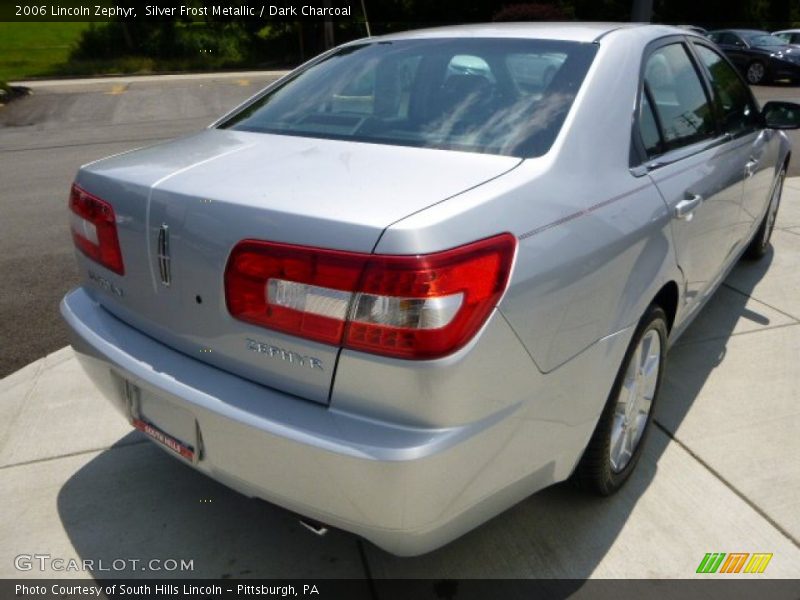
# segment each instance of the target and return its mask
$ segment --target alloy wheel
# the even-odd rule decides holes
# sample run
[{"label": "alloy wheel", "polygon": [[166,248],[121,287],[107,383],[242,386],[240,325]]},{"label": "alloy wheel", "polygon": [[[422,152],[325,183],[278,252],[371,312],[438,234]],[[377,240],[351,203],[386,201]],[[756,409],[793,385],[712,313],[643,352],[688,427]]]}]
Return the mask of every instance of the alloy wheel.
[{"label": "alloy wheel", "polygon": [[748,67],[747,72],[747,79],[749,83],[753,84],[757,84],[761,82],[764,78],[765,74],[765,68],[763,64],[759,62],[754,62]]},{"label": "alloy wheel", "polygon": [[609,452],[610,463],[613,472],[618,473],[625,469],[633,456],[645,430],[658,383],[662,345],[659,332],[655,329],[649,329],[642,338],[636,348],[627,367],[622,385],[618,395],[614,411]]}]

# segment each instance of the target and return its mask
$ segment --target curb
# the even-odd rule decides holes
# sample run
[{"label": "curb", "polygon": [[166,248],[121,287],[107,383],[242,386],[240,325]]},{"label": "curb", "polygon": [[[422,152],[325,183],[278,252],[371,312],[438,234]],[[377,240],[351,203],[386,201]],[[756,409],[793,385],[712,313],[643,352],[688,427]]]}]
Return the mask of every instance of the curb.
[{"label": "curb", "polygon": [[56,79],[34,79],[9,82],[9,86],[23,86],[31,89],[83,85],[102,84],[106,83],[115,84],[148,83],[163,81],[181,81],[211,79],[236,79],[243,78],[280,77],[290,72],[286,70],[258,70],[256,71],[219,72],[170,74],[126,75],[101,76],[84,78]]}]

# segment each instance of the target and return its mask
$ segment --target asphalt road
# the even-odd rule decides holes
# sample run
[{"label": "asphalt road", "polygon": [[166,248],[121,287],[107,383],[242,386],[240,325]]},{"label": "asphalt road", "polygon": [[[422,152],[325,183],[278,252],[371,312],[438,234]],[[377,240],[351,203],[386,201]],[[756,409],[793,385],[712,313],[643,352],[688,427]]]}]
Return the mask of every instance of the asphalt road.
[{"label": "asphalt road", "polygon": [[60,81],[33,87],[33,94],[0,109],[0,282],[0,378],[67,344],[68,339],[58,311],[58,304],[62,296],[79,282],[68,228],[67,199],[70,185],[79,166],[90,161],[201,129],[276,78],[275,74],[247,73],[214,77],[191,78],[173,77],[80,81],[76,82]]},{"label": "asphalt road", "polygon": [[[174,76],[64,81],[35,85],[33,94],[0,109],[0,287],[0,378],[69,343],[58,312],[58,303],[65,292],[78,283],[69,230],[66,203],[70,184],[80,164],[200,129],[278,76],[274,73],[247,73],[212,76]],[[758,100],[779,99],[800,101],[800,87],[756,87]],[[794,160],[789,175],[800,175],[800,160]],[[792,132],[793,142],[800,145],[800,134]]]}]

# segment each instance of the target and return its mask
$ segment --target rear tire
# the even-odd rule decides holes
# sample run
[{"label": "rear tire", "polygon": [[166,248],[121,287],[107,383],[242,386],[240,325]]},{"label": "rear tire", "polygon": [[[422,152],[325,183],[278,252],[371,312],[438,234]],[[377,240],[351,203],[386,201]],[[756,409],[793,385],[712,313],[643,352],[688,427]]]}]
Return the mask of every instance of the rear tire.
[{"label": "rear tire", "polygon": [[786,168],[784,165],[779,174],[770,198],[770,202],[765,215],[758,229],[743,255],[746,260],[759,260],[769,251],[771,236],[773,232],[776,220],[782,194],[783,185],[786,173]]},{"label": "rear tire", "polygon": [[580,487],[603,496],[611,495],[620,489],[636,467],[652,423],[653,412],[660,390],[666,356],[667,318],[663,309],[657,305],[651,305],[639,322],[614,383],[609,397],[594,432],[573,476]]},{"label": "rear tire", "polygon": [[745,71],[746,78],[749,84],[754,85],[759,85],[766,82],[767,78],[767,71],[766,66],[763,62],[756,60],[748,64]]}]

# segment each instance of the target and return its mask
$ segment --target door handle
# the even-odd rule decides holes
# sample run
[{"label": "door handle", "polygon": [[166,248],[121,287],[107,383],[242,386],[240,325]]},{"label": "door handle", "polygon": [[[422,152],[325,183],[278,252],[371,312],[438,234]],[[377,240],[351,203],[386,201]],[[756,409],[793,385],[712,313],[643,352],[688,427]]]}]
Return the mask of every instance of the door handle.
[{"label": "door handle", "polygon": [[703,201],[703,196],[698,194],[692,194],[694,195],[687,194],[687,198],[679,202],[675,205],[674,212],[675,218],[690,221],[693,216],[693,212]]},{"label": "door handle", "polygon": [[745,165],[745,171],[748,179],[754,175],[759,164],[759,159],[751,158]]}]

